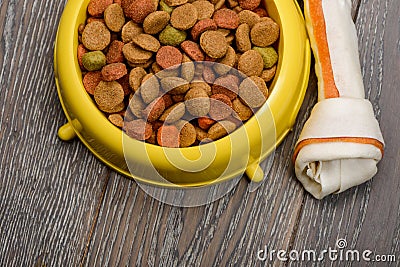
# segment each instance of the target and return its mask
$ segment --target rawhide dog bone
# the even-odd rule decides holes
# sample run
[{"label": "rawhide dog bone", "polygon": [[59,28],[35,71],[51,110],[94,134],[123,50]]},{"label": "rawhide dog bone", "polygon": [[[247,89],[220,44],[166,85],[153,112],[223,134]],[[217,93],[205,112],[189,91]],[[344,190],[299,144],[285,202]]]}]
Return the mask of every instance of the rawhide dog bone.
[{"label": "rawhide dog bone", "polygon": [[305,125],[295,148],[294,157],[296,176],[306,189],[316,198],[320,199],[332,193],[339,193],[364,182],[372,178],[377,172],[377,164],[383,156],[384,144],[383,138],[371,104],[365,97],[360,65],[358,55],[358,48],[356,31],[351,15],[351,0],[306,0],[304,8],[307,28],[316,61],[315,67],[318,80],[318,101]]}]

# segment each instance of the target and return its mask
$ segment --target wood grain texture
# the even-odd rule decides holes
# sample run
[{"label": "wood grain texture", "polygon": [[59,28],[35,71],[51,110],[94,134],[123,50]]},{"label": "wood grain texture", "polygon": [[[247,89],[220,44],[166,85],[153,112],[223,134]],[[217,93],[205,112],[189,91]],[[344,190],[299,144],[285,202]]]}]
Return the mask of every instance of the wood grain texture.
[{"label": "wood grain texture", "polygon": [[[310,249],[321,249],[335,248],[336,241],[341,238],[347,239],[347,249],[370,250],[377,254],[395,254],[399,258],[400,200],[399,191],[400,187],[398,162],[400,161],[400,148],[398,131],[392,131],[399,127],[400,119],[398,112],[400,97],[398,86],[400,79],[398,72],[400,68],[399,38],[400,26],[399,19],[400,1],[372,1],[361,1],[358,11],[356,25],[359,38],[360,55],[366,95],[372,103],[386,142],[385,156],[378,166],[379,172],[371,181],[336,196],[330,196],[321,201],[316,200],[305,194],[304,208],[300,219],[297,233],[292,248],[297,250]],[[377,263],[335,262],[324,261],[323,265],[340,266],[361,266],[374,265]],[[380,266],[386,266],[389,264],[382,262]],[[396,267],[398,262],[391,264]],[[397,69],[397,74],[392,70]]]},{"label": "wood grain texture", "polygon": [[78,140],[71,143],[64,143],[57,138],[57,130],[66,120],[59,104],[53,73],[53,45],[58,21],[66,1],[11,1],[0,1],[0,15],[2,19],[0,23],[1,44],[0,63],[0,167],[0,266],[31,266],[35,265],[58,266],[62,265],[71,266],[78,264],[87,245],[89,235],[98,211],[98,204],[101,200],[104,184],[110,174],[107,168],[100,164]]}]

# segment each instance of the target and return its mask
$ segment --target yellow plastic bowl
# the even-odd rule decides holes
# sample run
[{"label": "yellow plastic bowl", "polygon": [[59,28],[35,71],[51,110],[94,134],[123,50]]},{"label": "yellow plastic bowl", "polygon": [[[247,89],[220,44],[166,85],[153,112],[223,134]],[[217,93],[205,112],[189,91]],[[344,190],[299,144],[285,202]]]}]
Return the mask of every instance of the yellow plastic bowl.
[{"label": "yellow plastic bowl", "polygon": [[[303,100],[308,82],[311,60],[309,43],[301,11],[295,0],[264,0],[269,14],[280,26],[281,30],[278,49],[279,57],[276,76],[270,88],[271,94],[265,105],[243,126],[230,135],[210,144],[187,148],[173,148],[168,149],[123,137],[124,133],[109,122],[105,115],[101,113],[83,87],[80,69],[77,60],[78,26],[86,20],[86,10],[89,0],[69,0],[61,18],[56,39],[54,58],[55,78],[61,104],[69,122],[60,128],[58,134],[62,140],[71,140],[77,135],[91,152],[106,164],[118,172],[141,182],[163,186],[201,186],[233,178],[245,172],[249,178],[255,181],[262,181],[263,173],[258,164],[267,157],[284,138],[292,127]],[[154,171],[161,174],[165,180],[147,176]],[[127,162],[133,163],[138,172],[128,168]]]}]

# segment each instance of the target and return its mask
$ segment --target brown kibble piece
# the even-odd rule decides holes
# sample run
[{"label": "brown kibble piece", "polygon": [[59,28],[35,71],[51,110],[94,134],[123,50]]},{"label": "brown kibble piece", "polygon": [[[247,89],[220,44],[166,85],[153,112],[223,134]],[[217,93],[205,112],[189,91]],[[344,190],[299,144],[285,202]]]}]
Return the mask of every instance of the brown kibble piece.
[{"label": "brown kibble piece", "polygon": [[250,33],[252,43],[257,46],[262,47],[266,47],[276,42],[279,37],[279,25],[271,19],[269,18],[262,18],[264,19],[260,22],[254,25]]},{"label": "brown kibble piece", "polygon": [[122,62],[124,62],[124,58],[125,59],[122,51],[124,46],[124,43],[120,41],[116,40],[114,40],[110,45],[107,52],[106,56],[107,64]]},{"label": "brown kibble piece", "polygon": [[107,113],[117,107],[120,107],[122,102],[122,108],[119,110],[115,110],[115,112],[121,111],[124,107],[123,103],[124,97],[124,92],[122,86],[118,82],[114,81],[108,82],[104,81],[100,81],[100,82],[96,87],[94,91],[94,98],[100,109]]},{"label": "brown kibble piece", "polygon": [[190,86],[189,82],[186,80],[182,78],[178,77],[168,77],[161,79],[161,86],[164,92],[166,92],[172,95],[177,95],[184,94],[189,90]]},{"label": "brown kibble piece", "polygon": [[239,78],[234,75],[227,75],[218,78],[215,80],[212,86],[212,93],[215,94],[223,94],[229,97],[230,100],[236,99],[239,88]]},{"label": "brown kibble piece", "polygon": [[244,9],[251,10],[255,9],[256,8],[260,5],[261,1],[262,0],[238,0],[240,7]]},{"label": "brown kibble piece", "polygon": [[198,124],[200,128],[204,130],[208,130],[216,121],[208,117],[201,117],[197,119]]},{"label": "brown kibble piece", "polygon": [[187,111],[193,116],[196,117],[202,117],[207,115],[207,114],[210,110],[210,99],[208,96],[207,92],[200,87],[198,86],[196,87],[192,87],[187,93],[184,98],[186,106]]},{"label": "brown kibble piece", "polygon": [[104,17],[105,23],[110,30],[114,32],[120,32],[125,23],[125,18],[124,13],[122,7],[118,4],[111,4],[105,9],[104,13]]},{"label": "brown kibble piece", "polygon": [[164,0],[167,5],[171,7],[178,6],[182,5],[188,2],[188,0]]},{"label": "brown kibble piece", "polygon": [[212,68],[207,66],[208,67],[204,67],[203,74],[203,80],[206,82],[211,84],[215,82],[216,76]]},{"label": "brown kibble piece", "polygon": [[232,104],[233,106],[233,111],[234,109],[233,115],[234,117],[239,119],[242,121],[247,121],[253,114],[253,112],[251,108],[250,108],[237,98],[238,99],[233,100]]},{"label": "brown kibble piece", "polygon": [[198,40],[202,33],[203,33],[209,30],[217,30],[217,26],[214,20],[210,19],[204,19],[199,21],[193,26],[193,27],[191,31],[192,38],[196,41],[198,41]]},{"label": "brown kibble piece", "polygon": [[142,141],[143,141],[151,137],[153,131],[152,128],[151,124],[141,119],[137,119],[139,120],[133,120],[129,122],[125,122],[123,126],[124,129],[127,135],[137,140]]},{"label": "brown kibble piece", "polygon": [[96,17],[100,17],[109,5],[113,4],[113,0],[91,0],[88,5],[87,9],[89,14],[92,16]]},{"label": "brown kibble piece", "polygon": [[123,27],[121,33],[122,42],[127,43],[131,42],[136,35],[143,33],[143,28],[138,24],[132,21],[128,21]]},{"label": "brown kibble piece", "polygon": [[157,52],[161,46],[159,41],[154,37],[152,35],[146,34],[139,34],[132,38],[133,43],[134,43],[141,48],[145,50],[153,52]]},{"label": "brown kibble piece", "polygon": [[152,52],[148,51],[145,50],[137,46],[132,42],[129,43],[124,45],[123,49],[123,53],[125,57],[129,62],[141,64],[145,63],[149,60],[150,60],[153,54]]},{"label": "brown kibble piece", "polygon": [[160,85],[158,79],[152,74],[148,74],[143,77],[141,85],[140,90],[139,89],[143,101],[146,103],[150,103],[159,96],[160,92]]},{"label": "brown kibble piece", "polygon": [[182,120],[176,123],[177,128],[180,132],[179,139],[180,137],[180,147],[188,147],[195,143],[196,139],[197,136],[195,127],[190,123],[186,121]]},{"label": "brown kibble piece", "polygon": [[101,71],[103,78],[104,81],[113,81],[117,80],[121,78],[127,74],[127,69],[125,64],[121,63],[112,63],[103,67],[102,71]]},{"label": "brown kibble piece", "polygon": [[172,95],[171,98],[175,104],[176,103],[183,102],[184,100],[185,94],[179,94],[175,95]]},{"label": "brown kibble piece", "polygon": [[206,95],[210,96],[212,95],[212,91],[211,86],[206,83],[207,82],[199,81],[195,81],[197,82],[192,82],[190,85],[191,90],[193,88],[198,88],[203,90],[208,94]]},{"label": "brown kibble piece", "polygon": [[214,14],[213,18],[218,27],[226,29],[236,29],[239,25],[239,17],[237,13],[232,10],[225,8],[217,10]]},{"label": "brown kibble piece", "polygon": [[194,25],[197,21],[198,16],[197,14],[197,10],[195,6],[189,3],[180,6],[176,8],[172,11],[171,16],[170,22],[174,28],[181,30],[186,30],[194,26]]},{"label": "brown kibble piece", "polygon": [[132,91],[130,87],[129,80],[129,75],[127,74],[122,77],[118,79],[117,80],[117,81],[122,87],[124,91],[124,95],[126,96],[130,94],[131,92],[132,94]]},{"label": "brown kibble piece", "polygon": [[217,31],[206,31],[201,35],[200,40],[200,45],[206,54],[212,58],[221,58],[225,56],[228,48],[228,44],[223,34]]},{"label": "brown kibble piece", "polygon": [[206,142],[208,138],[208,133],[204,130],[200,128],[195,126],[196,133],[196,137],[197,141],[202,142]]},{"label": "brown kibble piece", "polygon": [[214,12],[214,5],[209,2],[210,1],[202,0],[197,0],[192,3],[195,8],[196,8],[198,16],[198,20],[207,19],[211,18]]},{"label": "brown kibble piece", "polygon": [[136,93],[130,95],[129,108],[133,115],[138,118],[143,118],[142,112],[146,107],[145,103],[142,100],[138,93]]},{"label": "brown kibble piece", "polygon": [[257,76],[254,76],[247,78],[240,84],[239,89],[239,94],[240,98],[244,101],[245,104],[251,108],[257,108],[263,105],[265,102],[268,96],[268,89],[263,79]]},{"label": "brown kibble piece", "polygon": [[260,77],[266,82],[267,82],[271,81],[274,77],[276,72],[276,65],[272,66],[274,67],[268,69],[264,69]]},{"label": "brown kibble piece", "polygon": [[251,49],[252,45],[250,39],[250,28],[248,24],[242,24],[237,28],[236,32],[235,37],[236,35],[236,44],[237,50],[241,52],[245,52]]},{"label": "brown kibble piece", "polygon": [[244,23],[249,25],[250,29],[251,28],[257,23],[260,22],[260,16],[252,11],[248,10],[243,10],[238,14],[239,16],[239,23],[242,24]]},{"label": "brown kibble piece", "polygon": [[158,51],[156,56],[156,60],[159,66],[160,66],[164,69],[179,65],[182,63],[182,59],[183,57],[181,52],[176,48],[172,46],[162,46]]},{"label": "brown kibble piece", "polygon": [[229,97],[223,94],[215,94],[210,97],[211,98],[210,109],[209,114],[212,119],[217,120],[221,120],[225,119],[231,115],[232,113],[232,103]]},{"label": "brown kibble piece", "polygon": [[144,19],[151,13],[155,11],[156,11],[157,7],[154,1],[152,0],[135,0],[130,2],[124,9],[125,15],[130,18],[131,18],[133,22],[138,23],[143,23]]},{"label": "brown kibble piece", "polygon": [[168,108],[174,104],[173,100],[172,99],[171,95],[167,94],[166,94],[162,95],[162,96],[165,106],[165,108]]},{"label": "brown kibble piece", "polygon": [[263,8],[261,7],[259,7],[253,10],[253,12],[254,12],[262,18],[265,17],[269,16],[268,15],[267,11]]},{"label": "brown kibble piece", "polygon": [[147,119],[147,121],[152,122],[156,121],[161,115],[164,112],[165,108],[165,104],[162,98],[160,97],[158,98],[157,98],[146,107],[142,112],[143,118]]},{"label": "brown kibble piece", "polygon": [[111,39],[111,34],[105,24],[101,22],[96,21],[86,25],[82,35],[82,42],[85,47],[89,50],[102,50],[107,47],[110,43]]},{"label": "brown kibble piece", "polygon": [[143,77],[148,73],[141,67],[137,67],[133,69],[132,69],[129,75],[129,83],[133,90],[136,92],[139,88],[141,84]]},{"label": "brown kibble piece", "polygon": [[208,131],[208,138],[213,139],[211,140],[216,140],[221,138],[232,132],[236,129],[236,124],[228,120],[225,120],[218,122],[211,126],[209,130]]},{"label": "brown kibble piece", "polygon": [[101,71],[92,71],[94,72],[90,72],[86,73],[83,79],[83,83],[84,87],[89,94],[93,95],[95,89],[102,79],[102,76]]},{"label": "brown kibble piece", "polygon": [[249,77],[252,76],[260,76],[262,72],[264,64],[262,57],[257,51],[253,50],[249,50],[240,56],[238,64],[238,70],[244,74]]},{"label": "brown kibble piece", "polygon": [[182,50],[193,60],[196,61],[203,61],[205,58],[205,56],[200,47],[198,44],[192,41],[188,40],[185,41],[181,43],[181,45]]},{"label": "brown kibble piece", "polygon": [[157,141],[159,145],[166,147],[175,148],[179,148],[180,144],[179,135],[180,135],[179,131],[176,126],[172,125],[163,125],[158,129],[157,134]]},{"label": "brown kibble piece", "polygon": [[216,73],[220,75],[223,75],[231,71],[234,66],[236,62],[236,53],[234,49],[230,46],[229,45],[227,52],[225,56],[219,60],[219,64],[215,64],[213,67]]},{"label": "brown kibble piece", "polygon": [[122,128],[124,123],[124,119],[123,118],[120,114],[114,113],[115,114],[110,114],[108,117],[109,121],[116,126],[120,128]]},{"label": "brown kibble piece", "polygon": [[160,116],[159,120],[165,122],[169,124],[171,124],[181,119],[184,115],[186,110],[185,105],[183,102],[179,102],[181,103],[177,103],[166,109],[162,115]]},{"label": "brown kibble piece", "polygon": [[145,33],[150,34],[157,34],[163,30],[168,24],[170,19],[170,15],[165,11],[155,11],[147,16],[144,21],[143,24],[143,28]]}]

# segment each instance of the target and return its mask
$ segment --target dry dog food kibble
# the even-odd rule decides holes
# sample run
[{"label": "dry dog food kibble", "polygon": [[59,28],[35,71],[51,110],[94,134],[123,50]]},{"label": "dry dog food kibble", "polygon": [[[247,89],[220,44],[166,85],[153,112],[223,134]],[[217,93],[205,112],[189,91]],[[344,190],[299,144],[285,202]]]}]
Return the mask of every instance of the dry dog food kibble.
[{"label": "dry dog food kibble", "polygon": [[156,145],[174,148],[183,148],[208,143],[219,139],[231,133],[252,117],[257,110],[264,104],[269,94],[268,87],[276,72],[278,59],[277,44],[280,32],[279,25],[270,18],[261,0],[90,0],[88,6],[88,19],[78,27],[78,37],[77,60],[82,72],[82,81],[84,88],[112,124],[120,128],[129,136],[135,139]]}]

